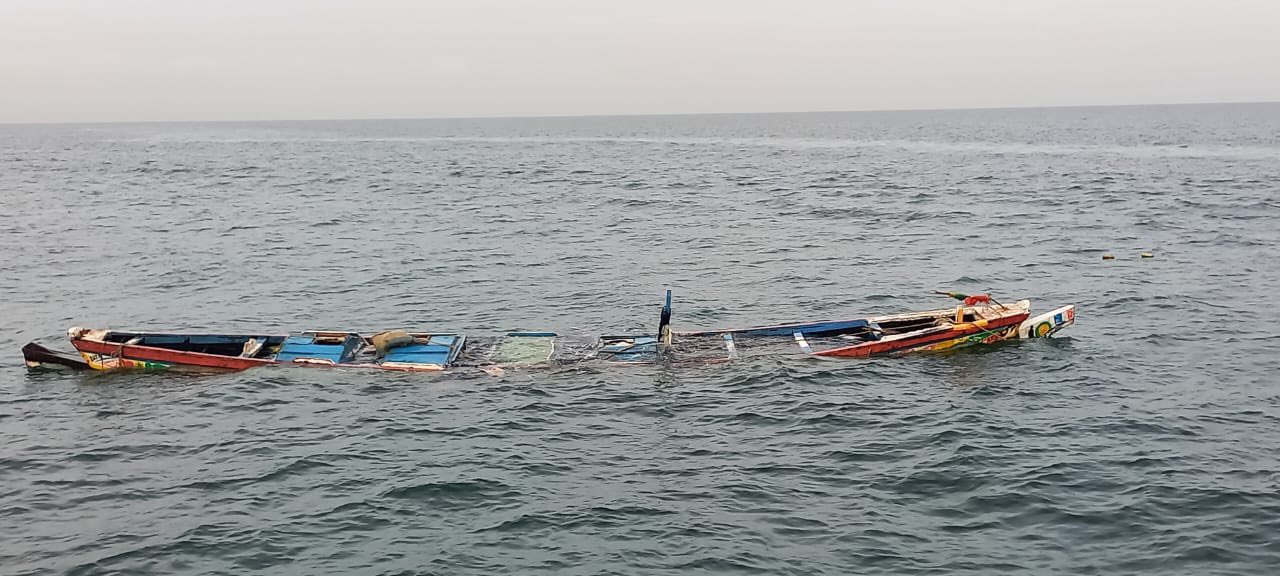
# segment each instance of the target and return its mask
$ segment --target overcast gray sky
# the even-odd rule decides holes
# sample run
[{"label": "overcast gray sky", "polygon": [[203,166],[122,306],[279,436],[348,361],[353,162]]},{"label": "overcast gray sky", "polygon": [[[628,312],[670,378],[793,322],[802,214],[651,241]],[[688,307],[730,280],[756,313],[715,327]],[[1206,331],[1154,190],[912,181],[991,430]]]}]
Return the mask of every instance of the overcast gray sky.
[{"label": "overcast gray sky", "polygon": [[547,0],[0,0],[0,122],[222,119],[285,119],[788,111],[1201,102],[1280,100],[1280,0]]}]

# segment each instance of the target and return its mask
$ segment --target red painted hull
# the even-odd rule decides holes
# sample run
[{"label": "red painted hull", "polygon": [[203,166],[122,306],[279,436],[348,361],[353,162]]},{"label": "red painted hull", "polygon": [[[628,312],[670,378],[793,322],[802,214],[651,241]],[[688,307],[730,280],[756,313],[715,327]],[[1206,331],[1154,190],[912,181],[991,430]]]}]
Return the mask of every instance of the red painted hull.
[{"label": "red painted hull", "polygon": [[904,352],[936,344],[989,332],[995,332],[1010,326],[1017,326],[1029,317],[1029,312],[1023,312],[989,320],[984,322],[975,322],[959,325],[948,329],[895,340],[872,341],[849,346],[813,352],[817,356],[840,357],[866,357]]},{"label": "red painted hull", "polygon": [[96,354],[143,362],[163,363],[182,366],[229,370],[242,370],[275,363],[269,359],[249,358],[172,350],[163,348],[110,343],[78,338],[71,338],[72,345],[81,353]]}]

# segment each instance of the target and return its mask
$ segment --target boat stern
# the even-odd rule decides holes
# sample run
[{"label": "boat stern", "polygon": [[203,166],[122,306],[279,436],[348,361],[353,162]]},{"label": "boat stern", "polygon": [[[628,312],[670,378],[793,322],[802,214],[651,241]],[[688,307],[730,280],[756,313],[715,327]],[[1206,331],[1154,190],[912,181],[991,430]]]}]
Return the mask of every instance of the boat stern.
[{"label": "boat stern", "polygon": [[1018,336],[1023,339],[1034,338],[1044,338],[1051,337],[1059,331],[1074,324],[1075,316],[1075,305],[1066,305],[1046,313],[1029,318],[1019,325]]}]

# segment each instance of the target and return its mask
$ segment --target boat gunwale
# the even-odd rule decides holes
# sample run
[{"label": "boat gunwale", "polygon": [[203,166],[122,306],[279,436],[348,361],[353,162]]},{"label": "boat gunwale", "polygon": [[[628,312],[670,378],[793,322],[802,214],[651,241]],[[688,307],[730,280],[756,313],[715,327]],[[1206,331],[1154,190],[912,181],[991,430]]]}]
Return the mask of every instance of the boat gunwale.
[{"label": "boat gunwale", "polygon": [[[342,368],[378,369],[392,371],[444,371],[457,359],[466,343],[466,335],[458,333],[433,332],[408,333],[416,338],[436,336],[452,336],[456,338],[449,346],[450,352],[445,364],[422,364],[416,367],[403,363],[386,366],[380,363],[364,362],[335,363],[328,365],[310,364],[306,362],[280,361],[274,357],[262,358],[179,350],[157,346],[111,342],[105,339],[110,333],[119,333],[146,336],[242,336],[246,338],[273,337],[287,338],[291,335],[231,334],[199,334],[156,332],[135,332],[123,330],[94,330],[76,328],[85,332],[99,332],[98,338],[76,335],[70,337],[72,345],[79,353],[107,355],[129,360],[208,368],[217,368],[241,370],[267,365],[291,365]],[[370,344],[369,337],[360,336],[363,344],[356,354],[362,354]],[[301,333],[319,333],[324,331],[310,330]],[[343,332],[358,335],[353,332]]]},{"label": "boat gunwale", "polygon": [[[902,321],[941,317],[951,317],[955,315],[956,307],[931,310],[852,318],[841,320],[822,320],[795,322],[737,328],[729,328],[714,330],[672,331],[676,337],[699,337],[718,336],[723,334],[744,335],[750,336],[749,332],[794,328],[799,329],[815,327],[823,325],[863,322],[868,326],[885,322]],[[1012,304],[1002,306],[964,306],[965,314],[973,313],[977,310],[993,310],[999,312],[1013,310],[1030,312],[1030,300],[1020,300]],[[807,334],[805,330],[795,330]],[[851,330],[858,327],[850,326]]]},{"label": "boat gunwale", "polygon": [[[237,364],[244,364],[243,368],[278,363],[273,359],[223,355],[191,351],[183,351],[166,348],[133,344],[117,343],[85,338],[71,338],[72,345],[81,353],[102,354],[115,356],[123,359],[219,368],[230,368],[224,363]],[[185,358],[223,360],[224,364],[183,362],[163,357],[169,355],[174,355]],[[152,358],[126,354],[132,351],[142,351]]]}]

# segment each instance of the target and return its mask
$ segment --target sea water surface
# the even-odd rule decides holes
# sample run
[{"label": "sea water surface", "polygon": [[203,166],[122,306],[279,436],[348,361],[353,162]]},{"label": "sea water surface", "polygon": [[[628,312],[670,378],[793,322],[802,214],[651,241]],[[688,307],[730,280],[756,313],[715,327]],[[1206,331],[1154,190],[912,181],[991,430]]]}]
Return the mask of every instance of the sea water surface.
[{"label": "sea water surface", "polygon": [[[915,112],[456,120],[0,126],[0,516],[0,574],[188,574],[1276,574],[1280,569],[1280,321],[1273,297],[1280,283],[1280,104]],[[1056,340],[1013,343],[965,353],[858,361],[820,361],[795,355],[696,368],[654,366],[424,375],[286,368],[217,375],[39,373],[24,368],[18,348],[31,339],[64,348],[69,325],[195,331],[407,328],[487,334],[513,329],[589,333],[653,330],[664,288],[674,289],[676,328],[828,318],[946,306],[932,291],[990,292],[1003,300],[1029,298],[1040,311],[1075,302],[1078,324]]]}]

